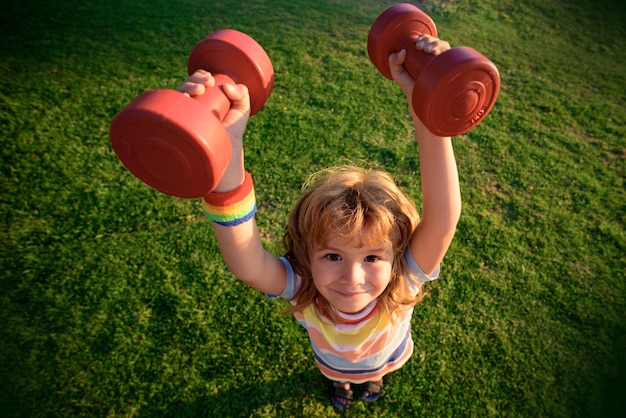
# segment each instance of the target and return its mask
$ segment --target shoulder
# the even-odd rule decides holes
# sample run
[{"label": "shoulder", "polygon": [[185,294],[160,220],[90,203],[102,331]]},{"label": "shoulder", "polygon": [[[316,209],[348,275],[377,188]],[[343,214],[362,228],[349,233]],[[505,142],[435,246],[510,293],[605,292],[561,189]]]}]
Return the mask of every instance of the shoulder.
[{"label": "shoulder", "polygon": [[439,265],[436,267],[432,274],[428,275],[424,272],[415,259],[409,247],[405,251],[404,256],[407,263],[411,272],[415,275],[422,284],[426,282],[435,280],[439,277],[440,267]]},{"label": "shoulder", "polygon": [[284,257],[279,257],[279,260],[282,262],[286,269],[287,275],[286,285],[284,291],[279,295],[274,295],[266,294],[267,297],[271,299],[276,299],[280,298],[284,299],[289,300],[293,298],[297,290],[299,283],[299,279],[294,270],[290,262]]}]

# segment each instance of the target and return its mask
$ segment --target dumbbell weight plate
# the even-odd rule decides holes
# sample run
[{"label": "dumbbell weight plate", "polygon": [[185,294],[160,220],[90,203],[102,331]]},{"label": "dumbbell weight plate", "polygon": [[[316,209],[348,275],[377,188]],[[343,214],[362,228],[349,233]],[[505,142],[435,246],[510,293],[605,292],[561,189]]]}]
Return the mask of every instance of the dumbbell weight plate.
[{"label": "dumbbell weight plate", "polygon": [[229,29],[222,29],[210,34],[193,49],[188,60],[188,70],[189,76],[200,68],[215,74],[226,74],[237,83],[246,85],[249,91],[251,103],[251,115],[256,114],[263,107],[273,88],[274,80],[274,71],[269,57],[262,47],[251,37],[241,32]]},{"label": "dumbbell weight plate", "polygon": [[499,74],[496,65],[471,47],[459,46],[444,52],[425,66],[417,80],[414,88],[412,102],[416,113],[433,134],[441,136],[454,136],[463,134],[470,130],[482,121],[491,110],[498,96],[500,85]]},{"label": "dumbbell weight plate", "polygon": [[[415,6],[410,4],[402,3],[390,7],[383,12],[376,20],[372,26],[369,33],[367,43],[368,54],[372,62],[379,71],[388,79],[392,79],[391,73],[389,68],[388,59],[391,54],[407,47],[414,47],[414,40],[420,34],[424,34],[437,36],[437,32],[435,24],[429,16]],[[407,40],[409,44],[405,45]]]},{"label": "dumbbell weight plate", "polygon": [[113,119],[110,129],[111,144],[119,158],[129,171],[145,183],[163,193],[177,197],[194,198],[203,196],[213,189],[223,174],[231,157],[230,140],[220,120],[200,103],[178,91],[163,89],[158,89],[144,93],[138,97]]}]

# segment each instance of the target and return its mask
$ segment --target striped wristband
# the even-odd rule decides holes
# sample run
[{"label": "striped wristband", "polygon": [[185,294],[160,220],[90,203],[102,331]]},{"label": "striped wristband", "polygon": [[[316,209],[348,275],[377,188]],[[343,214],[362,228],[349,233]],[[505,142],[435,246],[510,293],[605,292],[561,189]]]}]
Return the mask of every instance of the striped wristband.
[{"label": "striped wristband", "polygon": [[220,193],[210,193],[203,197],[202,210],[205,215],[213,222],[224,226],[235,226],[245,222],[253,217],[257,209],[253,184],[250,174],[246,170],[244,181],[239,187],[231,191]]}]

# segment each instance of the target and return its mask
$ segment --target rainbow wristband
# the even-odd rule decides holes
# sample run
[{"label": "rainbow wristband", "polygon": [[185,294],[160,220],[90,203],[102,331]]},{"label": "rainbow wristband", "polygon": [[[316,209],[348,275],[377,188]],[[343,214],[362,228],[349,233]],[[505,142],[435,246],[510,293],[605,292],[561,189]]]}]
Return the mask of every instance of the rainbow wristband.
[{"label": "rainbow wristband", "polygon": [[244,223],[253,217],[257,209],[253,184],[250,174],[246,171],[243,183],[237,188],[231,191],[222,193],[210,193],[203,197],[202,211],[212,222],[225,226],[235,226]]}]

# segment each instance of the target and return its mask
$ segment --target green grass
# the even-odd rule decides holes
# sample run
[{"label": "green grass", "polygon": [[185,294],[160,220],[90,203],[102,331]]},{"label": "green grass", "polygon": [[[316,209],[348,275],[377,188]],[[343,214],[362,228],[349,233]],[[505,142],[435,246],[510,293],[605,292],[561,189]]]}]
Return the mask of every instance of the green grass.
[{"label": "green grass", "polygon": [[[276,85],[264,109],[251,119],[245,140],[248,169],[254,174],[260,210],[257,217],[265,244],[279,254],[285,218],[307,173],[349,158],[383,166],[419,202],[418,158],[406,105],[397,87],[382,77],[368,60],[365,45],[369,26],[391,2],[369,0],[264,2],[134,1],[68,1],[9,0],[0,18],[0,187],[0,415],[8,417],[60,417],[333,416],[324,381],[313,363],[306,336],[293,318],[280,316],[286,304],[269,300],[235,280],[222,265],[210,225],[200,215],[198,202],[164,196],[142,184],[124,169],[109,146],[108,129],[111,118],[141,92],[158,87],[175,88],[185,77],[187,55],[201,38],[215,29],[229,27],[249,33],[267,50],[276,71]],[[403,369],[388,376],[386,396],[371,406],[356,402],[346,416],[417,416],[612,417],[626,414],[625,164],[626,110],[625,12],[618,1],[528,0],[435,1],[423,6],[437,23],[440,36],[455,45],[471,45],[493,60],[501,70],[502,90],[494,110],[478,128],[454,140],[461,178],[464,207],[456,238],[444,262],[441,279],[429,286],[427,299],[416,308],[414,323],[415,355]]]}]

